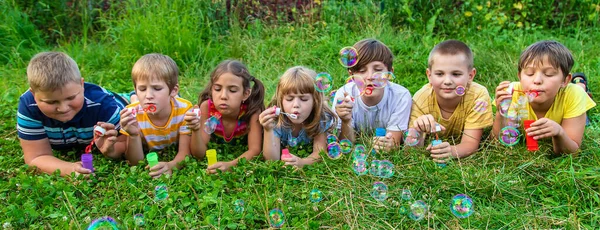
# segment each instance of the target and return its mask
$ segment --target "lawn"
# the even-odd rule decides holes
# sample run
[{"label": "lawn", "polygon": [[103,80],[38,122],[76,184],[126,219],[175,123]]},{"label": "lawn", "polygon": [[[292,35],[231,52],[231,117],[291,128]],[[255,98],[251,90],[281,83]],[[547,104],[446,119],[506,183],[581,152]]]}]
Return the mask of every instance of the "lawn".
[{"label": "lawn", "polygon": [[[600,54],[598,21],[589,22],[584,19],[560,27],[517,26],[520,19],[510,18],[505,27],[493,20],[502,20],[490,6],[482,5],[483,11],[494,13],[489,21],[476,22],[479,6],[473,3],[470,17],[463,5],[454,22],[443,16],[421,19],[415,11],[411,22],[401,25],[394,24],[393,4],[382,6],[377,2],[323,1],[319,18],[302,17],[293,22],[230,19],[223,11],[224,2],[165,1],[125,1],[119,11],[102,11],[95,22],[81,21],[83,29],[94,33],[63,34],[50,41],[45,33],[30,22],[39,18],[27,17],[15,3],[3,1],[0,28],[1,41],[0,84],[0,162],[0,221],[5,229],[45,228],[70,229],[86,228],[97,218],[111,216],[124,229],[269,228],[269,211],[278,208],[284,212],[285,228],[403,229],[426,228],[507,228],[511,229],[536,228],[597,229],[600,225],[600,115],[598,107],[587,112],[593,123],[586,128],[583,144],[579,153],[565,156],[553,156],[551,142],[541,142],[540,151],[528,152],[524,144],[507,147],[490,138],[488,130],[477,154],[467,158],[450,162],[446,168],[437,167],[422,149],[401,149],[369,156],[368,160],[390,160],[395,166],[392,178],[381,178],[370,175],[355,175],[349,154],[335,161],[324,154],[322,162],[297,170],[282,167],[282,162],[265,162],[259,159],[242,163],[229,172],[208,176],[205,160],[186,159],[185,167],[169,176],[151,180],[144,165],[130,167],[122,161],[112,161],[95,154],[96,174],[89,178],[62,178],[56,175],[41,175],[25,165],[16,132],[16,112],[19,96],[27,90],[26,66],[33,53],[50,50],[63,51],[75,59],[86,81],[97,84],[116,92],[127,92],[133,89],[130,73],[134,61],[146,53],[157,52],[171,56],[180,68],[181,96],[195,103],[213,68],[224,59],[237,59],[246,63],[253,75],[266,84],[266,100],[273,95],[278,77],[289,67],[301,65],[332,74],[335,87],[341,87],[348,75],[337,59],[339,50],[364,38],[376,38],[388,45],[394,53],[394,82],[404,86],[414,93],[427,82],[425,72],[429,52],[434,45],[446,39],[458,39],[467,43],[474,52],[476,73],[475,81],[487,87],[491,95],[499,82],[506,80],[517,81],[517,63],[521,50],[536,41],[550,39],[559,41],[571,49],[576,61],[573,72],[585,72],[590,78],[590,87],[597,100],[599,90]],[[449,208],[453,195],[466,194],[472,198],[475,212],[468,218],[456,218]],[[415,221],[402,211],[420,199],[428,208],[423,219]],[[233,159],[245,150],[238,146],[216,146],[220,159]],[[381,180],[388,186],[387,199],[378,202],[371,195],[373,183]],[[165,185],[168,199],[155,200],[155,187]],[[60,158],[75,162],[80,153],[55,154]],[[319,202],[311,202],[312,189],[321,190],[323,199]],[[143,214],[144,226],[137,226],[134,217]],[[291,152],[307,152],[310,147],[300,146]],[[403,198],[403,190],[410,190],[412,196]],[[55,27],[47,30],[66,31]]]}]

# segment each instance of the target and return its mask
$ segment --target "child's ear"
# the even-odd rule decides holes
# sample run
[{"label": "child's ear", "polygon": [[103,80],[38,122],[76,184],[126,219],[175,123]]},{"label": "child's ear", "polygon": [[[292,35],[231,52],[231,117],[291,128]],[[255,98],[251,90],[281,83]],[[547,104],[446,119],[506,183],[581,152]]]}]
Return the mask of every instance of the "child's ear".
[{"label": "child's ear", "polygon": [[347,69],[349,76],[353,76],[353,74],[351,70],[349,69]]},{"label": "child's ear", "polygon": [[474,68],[473,67],[469,74],[469,81],[473,81],[474,78],[476,74],[476,69]]},{"label": "child's ear", "polygon": [[428,79],[429,80],[430,80],[430,76],[431,72],[429,68],[427,68],[426,71],[426,75]]},{"label": "child's ear", "polygon": [[83,88],[84,86],[84,82],[85,84],[84,78],[81,78],[81,84]]},{"label": "child's ear", "polygon": [[572,78],[572,74],[570,72],[565,78],[561,86],[561,87],[565,87],[571,82]]},{"label": "child's ear", "polygon": [[173,88],[170,93],[170,97],[176,97],[178,93],[179,87],[177,83]]},{"label": "child's ear", "polygon": [[248,89],[244,91],[244,96],[243,101],[247,100],[250,96],[251,94],[251,89]]}]

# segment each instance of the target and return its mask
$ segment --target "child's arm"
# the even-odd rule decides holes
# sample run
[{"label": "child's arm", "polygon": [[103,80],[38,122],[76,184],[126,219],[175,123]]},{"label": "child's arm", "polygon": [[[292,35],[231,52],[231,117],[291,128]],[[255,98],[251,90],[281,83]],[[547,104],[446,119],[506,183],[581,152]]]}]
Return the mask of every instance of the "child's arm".
[{"label": "child's arm", "polygon": [[110,123],[102,122],[98,122],[97,125],[105,129],[106,131],[103,136],[98,136],[94,131],[94,136],[95,144],[102,154],[107,157],[113,159],[121,159],[122,155],[126,150],[127,136],[125,135],[118,135],[118,131],[115,129],[115,125]]},{"label": "child's arm", "polygon": [[168,162],[160,162],[151,168],[149,175],[154,178],[160,177],[163,174],[172,174],[172,168],[178,168],[184,167],[178,163],[182,162],[190,153],[190,144],[191,136],[187,134],[181,134],[180,132],[179,137],[178,148],[178,152],[174,159]]},{"label": "child's arm", "polygon": [[137,165],[139,161],[144,161],[144,156],[142,142],[142,138],[141,131],[139,127],[136,119],[127,108],[120,111],[121,118],[120,123],[123,130],[128,133],[126,144],[125,156],[128,161],[130,165]]},{"label": "child's arm", "polygon": [[303,167],[305,165],[309,165],[314,163],[320,160],[320,155],[319,155],[321,151],[325,151],[327,148],[327,140],[326,133],[321,133],[316,136],[313,140],[313,151],[310,155],[305,158],[300,158],[292,154],[289,154],[293,157],[289,158],[283,158],[282,161],[286,162],[285,165],[291,165],[299,167]]},{"label": "child's arm", "polygon": [[83,167],[81,162],[67,162],[59,159],[53,156],[51,147],[48,138],[37,140],[27,140],[19,138],[21,146],[23,150],[25,163],[28,165],[36,167],[44,173],[51,174],[58,169],[60,171],[60,175],[63,176],[69,175],[74,171],[76,175],[81,174],[88,174],[92,173],[92,171]]},{"label": "child's arm", "polygon": [[236,166],[240,158],[244,158],[250,161],[255,157],[259,155],[262,149],[263,135],[263,129],[261,125],[258,121],[259,117],[259,113],[256,113],[250,117],[250,130],[248,134],[248,150],[234,160],[227,162],[218,162],[208,167],[209,173],[217,173],[217,170],[223,171],[227,171],[231,166]]},{"label": "child's arm", "polygon": [[347,139],[351,141],[351,142],[355,142],[355,134],[352,123],[352,115],[353,103],[350,98],[346,97],[349,95],[344,91],[343,97],[337,98],[335,99],[343,102],[339,104],[335,102],[334,110],[340,119],[341,121],[341,128],[339,138],[342,139]]},{"label": "child's arm", "polygon": [[[507,99],[511,101],[512,95],[512,94],[505,90],[509,86],[511,82],[509,81],[502,81],[497,87],[495,93],[495,104],[497,108],[500,108],[501,102]],[[492,137],[497,137],[500,132],[502,124],[502,122],[504,119],[502,115],[500,114],[499,109],[497,109],[495,117],[493,124],[492,132],[491,133]]]},{"label": "child's arm", "polygon": [[445,141],[440,144],[434,146],[428,145],[427,150],[431,153],[430,155],[436,163],[445,163],[448,159],[453,158],[463,158],[471,155],[478,150],[480,141],[483,133],[483,129],[465,129],[463,133],[460,144],[454,146]]},{"label": "child's arm", "polygon": [[552,137],[553,149],[555,153],[564,153],[568,154],[576,152],[579,148],[581,144],[585,127],[586,119],[586,115],[585,113],[577,117],[564,119],[560,125],[554,121],[547,118],[540,119],[532,123],[530,128],[526,130],[527,135],[532,136],[537,140],[543,138]]},{"label": "child's arm", "polygon": [[260,114],[258,120],[264,130],[263,147],[263,155],[266,160],[280,160],[280,138],[275,136],[274,129],[276,125],[275,117],[277,117],[274,107],[270,107],[272,108],[268,108]]},{"label": "child's arm", "polygon": [[210,135],[203,131],[204,129],[204,124],[208,118],[208,106],[207,101],[201,102],[200,108],[201,114],[198,119],[197,114],[186,113],[185,119],[187,124],[189,128],[192,132],[190,140],[190,146],[191,154],[196,158],[200,160],[204,158],[206,153],[207,148],[207,144],[210,139]]}]

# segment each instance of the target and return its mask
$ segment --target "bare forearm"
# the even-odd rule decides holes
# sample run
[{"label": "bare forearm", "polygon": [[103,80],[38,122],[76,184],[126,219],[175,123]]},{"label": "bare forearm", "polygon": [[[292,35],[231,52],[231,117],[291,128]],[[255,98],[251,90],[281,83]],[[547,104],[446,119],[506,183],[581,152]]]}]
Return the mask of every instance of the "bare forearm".
[{"label": "bare forearm", "polygon": [[350,121],[346,121],[348,122],[342,122],[341,129],[340,139],[347,139],[351,141],[351,142],[355,142],[355,132],[352,126],[352,122]]},{"label": "bare forearm", "polygon": [[43,155],[45,156],[40,156],[32,160],[28,165],[37,167],[41,171],[48,174],[52,174],[54,172],[58,169],[60,170],[60,175],[63,176],[69,175],[74,172],[74,167],[72,162],[67,162],[59,159],[53,156],[47,155]]},{"label": "bare forearm", "polygon": [[279,146],[280,144],[278,138],[275,138],[275,136],[273,130],[265,130],[264,132],[263,147],[263,155],[266,160],[279,160],[278,152],[279,150]]},{"label": "bare forearm", "polygon": [[144,160],[144,156],[142,144],[141,136],[137,135],[139,136],[129,136],[128,138],[127,145],[127,149],[125,152],[125,156],[127,160],[128,160],[130,165],[137,165],[139,161],[140,161]]},{"label": "bare forearm", "polygon": [[471,143],[462,143],[458,145],[451,146],[452,152],[452,156],[455,158],[462,158],[470,156],[478,150],[478,145],[475,145]]},{"label": "bare forearm", "polygon": [[491,133],[492,137],[497,137],[500,132],[501,127],[503,118],[502,115],[501,116],[499,112],[497,112],[495,118],[493,125],[492,131]]},{"label": "bare forearm", "polygon": [[206,147],[206,143],[203,143],[201,136],[201,134],[197,131],[192,131],[190,147],[191,151],[191,153],[195,158],[199,159],[203,159],[205,156]]},{"label": "bare forearm", "polygon": [[554,152],[560,154],[569,154],[577,152],[579,148],[579,144],[578,144],[569,137],[563,129],[559,134],[559,135],[553,137],[552,139]]}]

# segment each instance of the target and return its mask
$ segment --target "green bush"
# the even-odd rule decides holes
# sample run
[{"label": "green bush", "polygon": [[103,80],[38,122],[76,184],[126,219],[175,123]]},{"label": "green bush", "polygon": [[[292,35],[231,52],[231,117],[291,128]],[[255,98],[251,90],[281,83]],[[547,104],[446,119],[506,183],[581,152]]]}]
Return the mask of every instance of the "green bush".
[{"label": "green bush", "polygon": [[41,34],[29,20],[29,17],[25,14],[12,7],[12,3],[8,3],[4,1],[0,1],[0,19],[3,23],[0,24],[0,64],[2,64],[17,67],[23,66],[24,62],[28,61],[37,49],[44,44]]}]

